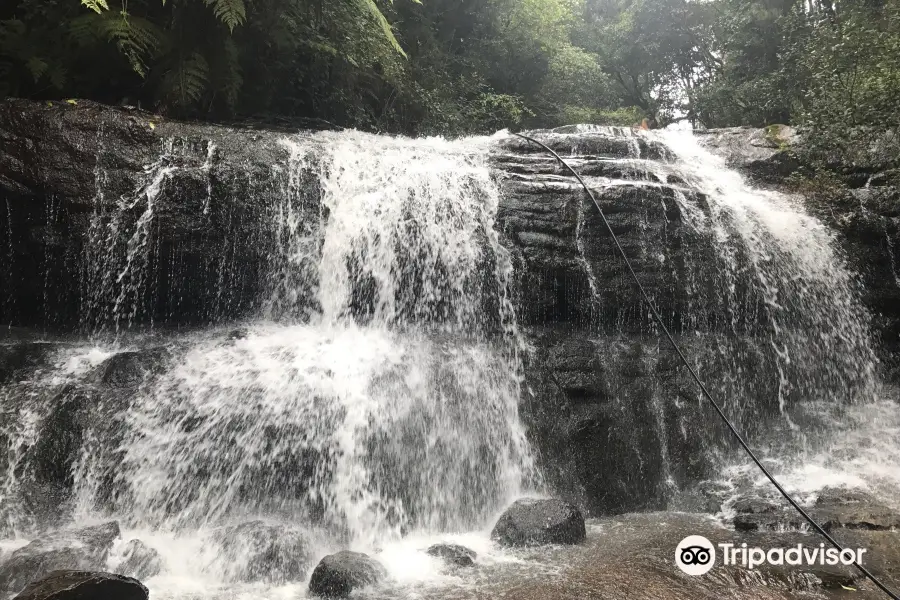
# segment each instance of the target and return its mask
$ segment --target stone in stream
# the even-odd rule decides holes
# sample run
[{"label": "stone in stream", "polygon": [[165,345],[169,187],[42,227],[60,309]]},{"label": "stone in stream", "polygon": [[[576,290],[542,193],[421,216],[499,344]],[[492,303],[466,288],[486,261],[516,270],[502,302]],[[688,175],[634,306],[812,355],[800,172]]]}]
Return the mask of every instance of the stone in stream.
[{"label": "stone in stream", "polygon": [[506,510],[496,524],[491,534],[491,538],[504,546],[531,546],[551,544],[578,544],[586,538],[586,531],[584,519],[579,509],[573,505],[557,499],[522,499],[517,501]]},{"label": "stone in stream", "polygon": [[115,571],[119,574],[143,580],[148,579],[155,576],[161,572],[163,563],[159,553],[154,549],[147,546],[138,539],[132,539],[127,543],[123,553],[124,558]]},{"label": "stone in stream", "polygon": [[732,506],[735,512],[733,523],[736,530],[745,532],[758,531],[773,531],[799,528],[803,519],[801,515],[783,501],[775,498],[768,498],[750,495],[737,499]]},{"label": "stone in stream", "polygon": [[814,506],[810,511],[812,516],[828,531],[838,528],[882,531],[900,528],[900,513],[886,506],[870,495],[862,491],[837,488],[824,488],[819,494]]},{"label": "stone in stream", "polygon": [[249,582],[262,581],[279,584],[303,579],[312,559],[309,540],[303,531],[281,525],[269,524],[262,521],[251,521],[228,527],[222,531],[219,539],[224,549],[224,554],[230,558],[232,563],[240,566],[231,574],[236,580]]},{"label": "stone in stream", "polygon": [[[870,495],[864,492],[839,488],[826,488],[819,492],[818,498],[813,506],[807,508],[807,512],[824,528],[829,531],[840,528],[879,531],[883,531],[900,528],[900,513],[886,506]],[[735,501],[733,507],[736,514],[732,522],[737,531],[774,531],[800,529],[806,525],[805,519],[784,501],[777,498],[765,498],[749,495]]]},{"label": "stone in stream", "polygon": [[150,597],[147,588],[134,578],[109,573],[67,570],[58,570],[50,573],[44,577],[29,584],[14,600],[146,600]]},{"label": "stone in stream", "polygon": [[120,352],[110,357],[99,367],[97,375],[102,383],[112,388],[132,388],[137,386],[149,375],[158,374],[170,358],[168,349],[160,347],[133,351]]},{"label": "stone in stream", "polygon": [[19,592],[30,582],[59,570],[92,570],[104,568],[113,543],[120,535],[118,522],[109,522],[100,525],[78,529],[63,530],[34,541],[12,553],[0,566],[0,597]]},{"label": "stone in stream", "polygon": [[428,555],[440,558],[449,564],[460,567],[467,567],[474,566],[477,554],[468,548],[459,545],[446,543],[441,543],[430,546],[426,551]]},{"label": "stone in stream", "polygon": [[347,598],[353,590],[376,583],[384,579],[387,574],[385,569],[379,562],[365,554],[351,551],[342,551],[323,558],[314,570],[310,580],[309,589],[311,595],[326,598]]}]

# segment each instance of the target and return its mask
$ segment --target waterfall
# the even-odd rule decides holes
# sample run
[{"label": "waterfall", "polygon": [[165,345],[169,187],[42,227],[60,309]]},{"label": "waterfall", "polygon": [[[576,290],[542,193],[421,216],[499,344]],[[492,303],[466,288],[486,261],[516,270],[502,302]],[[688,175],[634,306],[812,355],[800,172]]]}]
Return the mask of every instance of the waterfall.
[{"label": "waterfall", "polygon": [[[504,506],[523,494],[554,492],[542,468],[542,431],[584,444],[566,455],[580,471],[563,473],[583,497],[598,493],[582,480],[596,473],[615,507],[646,508],[675,489],[732,472],[740,458],[723,450],[727,441],[704,416],[700,395],[669,355],[625,273],[594,207],[556,165],[505,135],[457,140],[392,138],[347,131],[261,137],[277,162],[226,171],[217,160],[233,140],[170,140],[112,203],[111,177],[99,159],[82,263],[78,264],[80,336],[31,344],[15,359],[25,364],[0,385],[0,539],[28,539],[45,528],[113,519],[161,552],[167,566],[150,587],[164,597],[214,594],[245,581],[253,550],[227,541],[236,529],[257,522],[278,530],[282,543],[302,539],[304,574],[324,553],[348,547],[392,557],[400,574],[421,568],[407,546],[460,535],[492,552],[484,532]],[[886,432],[897,430],[882,400],[866,310],[859,304],[856,279],[845,267],[832,234],[788,195],[752,186],[688,134],[579,127],[536,133],[582,170],[675,335],[728,412],[772,460],[790,455],[780,471],[800,488],[804,465],[858,473],[860,482],[897,476],[886,459],[876,465],[829,446],[825,435],[847,421],[869,428],[873,409]],[[563,345],[575,338],[593,353],[588,359]],[[546,329],[561,343],[548,349],[538,347]],[[195,248],[221,247],[221,252],[198,257]],[[182,229],[170,225],[175,213],[188,219]],[[174,318],[187,305],[195,321]],[[285,571],[274,578],[278,584],[297,579]],[[894,443],[878,450],[900,458]],[[543,401],[545,413],[522,414]],[[551,392],[534,383],[540,370]],[[194,276],[210,285],[191,287]]]},{"label": "waterfall", "polygon": [[[323,211],[328,215],[319,225],[299,219],[290,193],[276,211],[272,227],[280,238],[273,288],[261,321],[247,324],[236,340],[210,334],[184,339],[164,377],[136,394],[127,413],[121,414],[122,442],[118,447],[85,447],[76,471],[78,501],[85,519],[96,509],[101,487],[114,480],[111,514],[138,526],[214,525],[241,516],[267,514],[321,521],[356,542],[369,546],[409,530],[461,530],[474,527],[517,494],[530,470],[529,451],[518,418],[519,343],[509,295],[511,264],[493,229],[498,194],[478,142],[384,140],[360,134],[339,137],[324,133],[317,141],[284,140],[291,153],[288,181],[295,181],[308,168],[321,183]],[[293,289],[313,270],[314,290]],[[146,193],[147,213],[152,210],[153,185]],[[139,239],[145,219],[141,216],[132,239]],[[125,274],[133,263],[130,242]],[[307,295],[314,298],[313,309],[305,305]]]}]

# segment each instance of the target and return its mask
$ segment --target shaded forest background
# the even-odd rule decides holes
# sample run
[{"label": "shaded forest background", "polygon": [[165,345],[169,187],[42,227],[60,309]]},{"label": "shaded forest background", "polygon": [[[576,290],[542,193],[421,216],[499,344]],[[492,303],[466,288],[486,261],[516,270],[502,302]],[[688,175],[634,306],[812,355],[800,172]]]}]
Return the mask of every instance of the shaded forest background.
[{"label": "shaded forest background", "polygon": [[871,129],[897,128],[900,109],[900,0],[3,0],[0,10],[0,94],[42,99],[89,98],[109,103],[133,105],[179,117],[224,120],[321,120],[341,126],[414,135],[488,133],[506,127],[547,127],[578,122],[629,125],[646,117],[661,125],[685,119],[698,126],[794,124],[814,131],[825,153],[841,152],[849,139]]}]

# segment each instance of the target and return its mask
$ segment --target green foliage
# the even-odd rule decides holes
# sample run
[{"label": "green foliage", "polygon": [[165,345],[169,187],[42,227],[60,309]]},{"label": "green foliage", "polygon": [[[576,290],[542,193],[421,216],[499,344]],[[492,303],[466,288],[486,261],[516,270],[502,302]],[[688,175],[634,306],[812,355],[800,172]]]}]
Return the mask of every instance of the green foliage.
[{"label": "green foliage", "polygon": [[683,118],[704,126],[793,124],[808,132],[808,160],[824,166],[849,157],[861,165],[893,165],[900,154],[900,143],[892,132],[900,130],[900,0],[583,0],[94,0],[9,0],[0,7],[0,93],[43,98],[87,97],[109,102],[124,102],[187,117],[307,117],[350,127],[415,134],[485,133],[500,128],[548,127],[577,122],[630,125],[646,117],[661,126]]},{"label": "green foliage", "polygon": [[900,2],[893,0],[875,8],[866,5],[849,7],[833,19],[827,17],[818,19],[810,25],[802,48],[794,48],[794,56],[807,74],[810,85],[800,104],[798,119],[810,133],[807,148],[813,158],[825,165],[851,161],[860,167],[886,168],[898,164],[900,110]]},{"label": "green foliage", "polygon": [[101,14],[104,10],[108,10],[110,8],[105,0],[82,0],[81,4],[91,10],[99,14]]},{"label": "green foliage", "polygon": [[243,0],[203,0],[207,5],[211,7],[215,17],[228,27],[229,31],[233,32],[234,28],[243,24],[246,19],[246,9]]}]

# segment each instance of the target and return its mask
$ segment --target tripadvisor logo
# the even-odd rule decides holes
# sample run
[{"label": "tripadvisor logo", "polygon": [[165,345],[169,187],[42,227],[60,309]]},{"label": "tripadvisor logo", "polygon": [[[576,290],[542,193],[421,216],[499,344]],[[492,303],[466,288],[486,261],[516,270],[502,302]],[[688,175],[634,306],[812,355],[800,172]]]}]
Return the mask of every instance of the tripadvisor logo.
[{"label": "tripadvisor logo", "polygon": [[[731,543],[719,543],[723,565],[741,566],[751,570],[762,565],[825,565],[834,566],[839,564],[848,566],[854,563],[861,564],[866,549],[852,549],[846,548],[840,551],[835,548],[826,548],[823,542],[817,547],[806,547],[802,544],[786,548],[779,547],[766,550],[758,547],[748,547],[746,543],[739,545]],[[675,564],[685,573],[691,575],[703,575],[712,569],[716,562],[716,550],[712,542],[703,536],[694,535],[684,538],[678,545],[675,552]]]},{"label": "tripadvisor logo", "polygon": [[711,570],[715,563],[715,549],[712,543],[706,537],[695,535],[684,538],[678,545],[675,554],[675,560],[676,564],[681,570],[687,574],[696,576],[704,574]]}]

